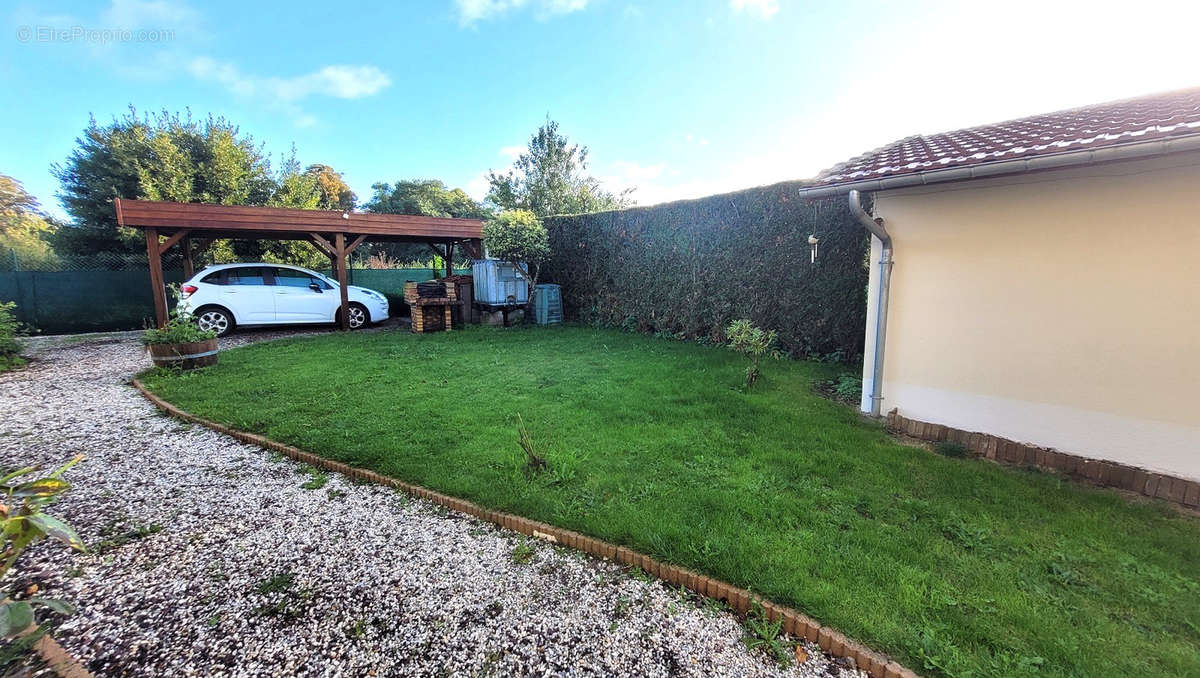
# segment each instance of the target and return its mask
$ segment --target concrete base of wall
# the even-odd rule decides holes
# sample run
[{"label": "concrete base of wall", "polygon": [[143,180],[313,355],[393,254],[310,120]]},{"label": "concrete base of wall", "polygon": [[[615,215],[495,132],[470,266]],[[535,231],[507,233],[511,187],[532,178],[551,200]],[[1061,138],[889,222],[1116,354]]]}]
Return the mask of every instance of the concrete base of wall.
[{"label": "concrete base of wall", "polygon": [[887,414],[887,425],[889,430],[923,440],[936,442],[947,441],[962,444],[974,455],[1005,464],[1030,467],[1060,472],[1079,480],[1103,487],[1112,487],[1137,493],[1144,496],[1162,499],[1194,509],[1200,509],[1200,481],[1184,479],[1110,461],[1089,458],[1063,453],[1051,448],[1039,447],[980,432],[971,432],[907,418],[894,409]]}]

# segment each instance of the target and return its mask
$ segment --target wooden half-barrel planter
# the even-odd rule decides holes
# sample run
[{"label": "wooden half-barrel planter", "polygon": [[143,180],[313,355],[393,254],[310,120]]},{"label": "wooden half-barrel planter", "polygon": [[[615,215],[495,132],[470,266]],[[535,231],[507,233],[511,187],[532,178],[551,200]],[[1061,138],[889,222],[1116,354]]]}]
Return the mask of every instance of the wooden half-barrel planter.
[{"label": "wooden half-barrel planter", "polygon": [[215,365],[218,360],[218,347],[216,337],[205,341],[170,344],[147,344],[147,349],[155,366],[186,370]]}]

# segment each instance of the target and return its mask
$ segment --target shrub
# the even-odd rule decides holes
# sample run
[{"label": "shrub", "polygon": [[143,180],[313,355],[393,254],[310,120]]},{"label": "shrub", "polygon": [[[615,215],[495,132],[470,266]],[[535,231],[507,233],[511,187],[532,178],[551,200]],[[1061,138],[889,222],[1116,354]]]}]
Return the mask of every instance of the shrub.
[{"label": "shrub", "polygon": [[861,401],[862,389],[862,379],[856,375],[849,373],[841,373],[834,379],[825,381],[819,390],[826,396],[843,403],[852,404],[857,404]]},{"label": "shrub", "polygon": [[484,225],[482,236],[490,255],[507,262],[513,263],[516,270],[525,280],[529,289],[525,318],[528,323],[533,317],[534,292],[543,265],[550,255],[550,245],[543,222],[530,210],[517,209],[502,212]]},{"label": "shrub", "polygon": [[[48,476],[32,480],[26,479],[39,469],[35,467],[20,468],[0,478],[0,491],[3,495],[3,502],[0,506],[0,520],[3,548],[0,558],[0,580],[8,573],[24,550],[34,543],[50,538],[80,551],[85,550],[82,541],[70,526],[51,515],[44,513],[42,509],[53,502],[71,486],[60,477],[66,470],[81,460],[83,456],[78,456]],[[40,607],[64,614],[72,613],[72,608],[66,602],[34,596],[24,600],[16,600],[6,594],[0,597],[0,638],[10,642],[35,623],[35,609]],[[31,647],[33,642],[45,632],[43,627],[19,640],[23,647]]]},{"label": "shrub", "polygon": [[[645,332],[669,332],[679,337],[725,343],[724,328],[732,319],[743,318],[778,331],[780,348],[793,356],[831,356],[852,363],[863,354],[869,235],[851,216],[844,197],[810,201],[797,197],[800,182],[787,182],[738,192],[654,206],[580,215],[548,217],[545,221],[552,253],[542,274],[545,280],[561,284],[565,314],[595,326],[625,327]],[[807,237],[814,234],[820,239],[820,255],[812,262]]]},{"label": "shrub", "polygon": [[20,330],[20,326],[13,313],[17,305],[13,302],[0,303],[0,373],[24,363],[20,355],[22,346],[17,337]]},{"label": "shrub", "polygon": [[759,364],[763,356],[778,357],[778,352],[773,349],[778,335],[774,330],[769,331],[756,327],[747,319],[732,321],[726,329],[730,348],[746,356],[750,362],[746,370],[746,388],[753,387],[760,375]]}]

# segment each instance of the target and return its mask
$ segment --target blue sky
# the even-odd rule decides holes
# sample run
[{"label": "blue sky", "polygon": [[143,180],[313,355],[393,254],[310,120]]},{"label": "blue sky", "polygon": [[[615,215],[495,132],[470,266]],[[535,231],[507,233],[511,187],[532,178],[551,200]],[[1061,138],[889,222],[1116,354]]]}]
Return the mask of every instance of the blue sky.
[{"label": "blue sky", "polygon": [[[1152,12],[1109,12],[1100,3],[802,2],[783,0],[702,0],[688,3],[605,0],[455,0],[423,3],[291,2],[274,6],[244,1],[112,0],[108,1],[5,3],[0,44],[0,78],[9,103],[0,108],[0,171],[18,178],[52,212],[61,215],[49,166],[66,158],[91,113],[106,122],[132,104],[142,111],[166,109],[220,114],[238,123],[277,157],[295,143],[301,163],[326,163],[340,170],[362,199],[375,181],[433,177],[482,197],[485,171],[504,168],[548,113],[565,133],[591,148],[591,171],[613,189],[637,185],[636,198],[644,204],[811,176],[835,162],[912,133],[929,133],[1160,90],[1200,85],[1191,32],[1200,16],[1197,3],[1157,4]],[[104,38],[103,29],[127,29],[129,40]]]}]

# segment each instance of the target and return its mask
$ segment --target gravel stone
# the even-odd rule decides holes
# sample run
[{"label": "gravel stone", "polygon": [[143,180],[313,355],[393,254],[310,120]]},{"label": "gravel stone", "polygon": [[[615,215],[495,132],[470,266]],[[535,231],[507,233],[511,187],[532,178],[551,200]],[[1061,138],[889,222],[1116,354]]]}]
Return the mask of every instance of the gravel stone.
[{"label": "gravel stone", "polygon": [[[151,362],[133,337],[106,335],[102,339],[43,342],[26,368],[0,376],[0,462],[5,468],[39,463],[49,469],[82,452],[87,459],[67,473],[74,488],[50,511],[71,523],[89,546],[89,554],[71,553],[59,545],[41,544],[28,551],[3,585],[7,591],[38,584],[40,595],[68,599],[79,608],[54,631],[55,638],[96,675],[204,676],[581,675],[648,676],[859,676],[807,642],[808,661],[785,668],[744,647],[739,619],[659,583],[637,579],[614,563],[550,545],[379,486],[356,484],[334,473],[319,490],[301,488],[310,477],[299,464],[221,434],[163,416],[127,383]],[[298,333],[270,331],[238,334],[221,340],[222,348]],[[527,563],[513,552],[525,543],[535,548]]]}]

